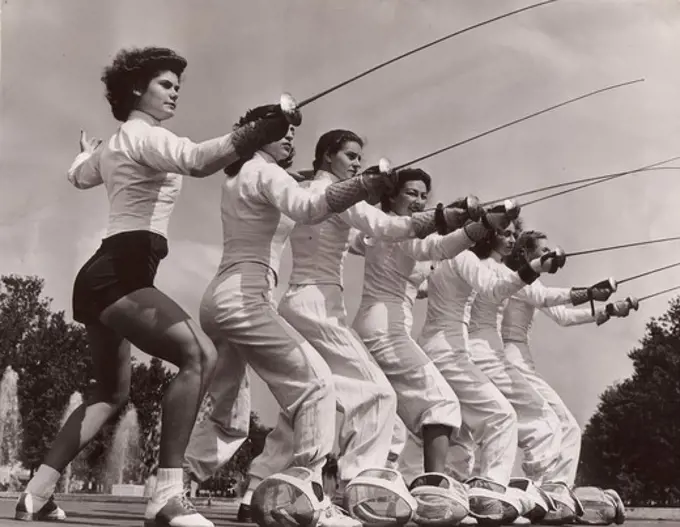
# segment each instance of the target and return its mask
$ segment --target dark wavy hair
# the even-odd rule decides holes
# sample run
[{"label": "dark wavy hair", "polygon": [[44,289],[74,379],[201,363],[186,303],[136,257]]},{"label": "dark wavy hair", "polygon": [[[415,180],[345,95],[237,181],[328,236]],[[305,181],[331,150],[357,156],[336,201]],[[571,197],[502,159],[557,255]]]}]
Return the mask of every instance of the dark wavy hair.
[{"label": "dark wavy hair", "polygon": [[[246,111],[246,112],[237,122],[233,124],[232,129],[234,131],[252,122],[258,121],[271,114],[274,110],[276,105],[263,105]],[[235,177],[239,172],[244,164],[251,159],[255,152],[251,152],[250,155],[242,157],[224,169],[225,174],[229,177]],[[296,152],[293,146],[289,155],[284,159],[277,162],[279,166],[286,170],[292,166]]]},{"label": "dark wavy hair", "polygon": [[356,142],[363,148],[365,143],[357,134],[351,131],[342,129],[337,129],[324,133],[318,140],[315,149],[315,157],[313,163],[313,170],[316,172],[321,167],[325,154],[332,155],[338,152],[347,142]]},{"label": "dark wavy hair", "polygon": [[[488,258],[493,251],[496,240],[496,235],[490,231],[483,239],[479,241],[473,246],[469,250],[476,254],[480,260]],[[522,225],[522,219],[519,217],[511,222],[517,231],[521,231]],[[503,212],[505,209],[503,204],[494,206],[490,210],[490,212]]]},{"label": "dark wavy hair", "polygon": [[406,168],[401,170],[397,174],[397,184],[393,195],[385,195],[381,196],[381,207],[384,212],[388,212],[392,211],[390,199],[399,194],[407,181],[421,181],[425,184],[428,194],[431,190],[431,176],[423,170],[421,169]]},{"label": "dark wavy hair", "polygon": [[527,230],[521,232],[516,241],[512,251],[504,260],[505,265],[516,272],[526,261],[528,254],[532,252],[537,248],[539,239],[547,239],[547,235],[540,231],[534,230]]},{"label": "dark wavy hair", "polygon": [[106,87],[106,96],[115,119],[122,122],[127,120],[131,111],[135,108],[139,96],[134,94],[133,90],[145,91],[151,80],[161,73],[167,71],[174,72],[180,79],[187,65],[187,60],[170,49],[158,47],[122,49],[116,55],[111,65],[106,67],[101,78]]}]

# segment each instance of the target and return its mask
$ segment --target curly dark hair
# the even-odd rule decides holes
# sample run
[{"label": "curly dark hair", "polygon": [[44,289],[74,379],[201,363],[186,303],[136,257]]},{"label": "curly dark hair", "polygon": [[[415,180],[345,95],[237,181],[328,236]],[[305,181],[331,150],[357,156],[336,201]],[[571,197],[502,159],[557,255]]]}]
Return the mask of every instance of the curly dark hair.
[{"label": "curly dark hair", "polygon": [[323,157],[327,154],[331,155],[337,153],[343,147],[345,143],[352,142],[356,142],[363,148],[365,143],[357,134],[351,131],[342,129],[337,129],[324,133],[318,140],[315,149],[315,158],[313,162],[313,170],[316,172],[320,167],[323,162]]},{"label": "curly dark hair", "polygon": [[[249,123],[258,121],[267,118],[271,118],[282,112],[279,105],[270,104],[260,106],[247,110],[245,114],[239,118],[239,120],[232,125],[232,130],[235,131]],[[224,169],[224,173],[229,177],[234,177],[238,174],[245,163],[251,159],[255,152],[252,152],[251,154],[241,158]],[[296,152],[293,146],[288,157],[277,162],[280,167],[286,170],[292,166]]]},{"label": "curly dark hair", "polygon": [[391,205],[391,198],[399,194],[407,181],[421,181],[425,184],[428,194],[431,190],[431,176],[422,169],[405,168],[397,172],[397,185],[392,195],[383,195],[380,200],[381,208],[384,212],[389,212],[392,210]]},{"label": "curly dark hair", "polygon": [[105,69],[101,78],[106,87],[106,96],[115,119],[122,122],[127,120],[139,97],[132,93],[134,89],[144,92],[153,78],[165,71],[170,71],[174,73],[180,78],[187,65],[187,60],[170,49],[158,47],[147,47],[141,48],[122,49],[116,55],[112,64]]},{"label": "curly dark hair", "polygon": [[273,104],[266,104],[268,105],[263,105],[247,110],[245,114],[232,126],[232,130],[235,131],[249,123],[272,117],[276,115],[281,115],[281,110],[279,105]]},{"label": "curly dark hair", "polygon": [[[484,238],[476,243],[469,250],[476,254],[481,261],[489,257],[493,251],[496,240],[496,236],[490,231]],[[520,216],[511,222],[512,224],[518,232],[522,230],[522,220]],[[502,212],[506,209],[503,204],[497,205],[488,210],[491,212]]]},{"label": "curly dark hair", "polygon": [[527,230],[521,232],[516,241],[512,251],[504,260],[505,265],[516,272],[526,261],[527,255],[535,250],[538,244],[538,241],[542,239],[547,239],[547,235],[540,231],[532,230]]}]

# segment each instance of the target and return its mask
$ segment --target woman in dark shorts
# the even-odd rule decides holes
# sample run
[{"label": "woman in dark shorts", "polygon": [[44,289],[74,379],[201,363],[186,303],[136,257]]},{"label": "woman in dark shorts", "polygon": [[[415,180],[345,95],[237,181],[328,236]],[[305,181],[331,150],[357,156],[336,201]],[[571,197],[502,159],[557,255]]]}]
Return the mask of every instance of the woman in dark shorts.
[{"label": "woman in dark shorts", "polygon": [[117,132],[104,144],[81,137],[81,150],[68,173],[69,181],[80,190],[105,184],[110,204],[107,234],[98,251],[81,269],[74,284],[73,303],[74,318],[85,325],[93,360],[96,388],[93,398],[74,411],[57,436],[48,455],[18,500],[15,517],[22,520],[65,520],[65,514],[53,501],[52,494],[62,471],[127,401],[130,387],[130,343],[149,354],[174,364],[180,370],[167,389],[162,405],[162,430],[156,487],[146,508],[145,526],[212,527],[212,523],[198,513],[183,495],[182,466],[185,450],[199,406],[213,372],[216,359],[216,349],[200,327],[178,304],[153,286],[159,262],[168,255],[167,226],[184,176],[206,177],[239,160],[240,154],[284,137],[290,126],[279,106],[262,107],[268,117],[246,125],[229,134],[196,144],[163,128],[160,123],[174,116],[182,74],[188,62],[170,49],[152,47],[120,51],[102,76],[113,115],[121,124]]}]

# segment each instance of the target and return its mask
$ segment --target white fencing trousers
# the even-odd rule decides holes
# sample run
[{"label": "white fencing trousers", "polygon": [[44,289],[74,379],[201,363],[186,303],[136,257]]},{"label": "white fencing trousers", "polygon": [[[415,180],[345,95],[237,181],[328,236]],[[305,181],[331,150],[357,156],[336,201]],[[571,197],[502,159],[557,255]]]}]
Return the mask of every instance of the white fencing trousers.
[{"label": "white fencing trousers", "polygon": [[494,350],[486,338],[469,338],[468,348],[473,361],[495,385],[510,403],[517,415],[518,444],[524,455],[522,467],[527,477],[539,485],[544,481],[545,475],[553,472],[560,452],[561,438],[561,429],[558,416],[543,397],[505,356],[504,350]]},{"label": "white fencing trousers", "polygon": [[463,424],[472,431],[473,442],[479,446],[479,475],[506,486],[509,482],[514,464],[518,446],[517,425],[517,416],[512,406],[499,390],[472,360],[465,348],[465,339],[461,336],[447,337],[442,331],[429,338],[421,340],[422,348],[432,360],[456,394],[460,402]]},{"label": "white fencing trousers", "polygon": [[[320,483],[322,468],[334,445],[335,419],[335,397],[330,369],[318,352],[276,312],[273,300],[274,274],[268,267],[257,263],[241,263],[231,267],[221,273],[211,282],[201,302],[200,315],[201,324],[220,352],[228,349],[240,355],[267,384],[282,410],[293,432],[291,465],[307,467],[313,471]],[[227,383],[231,388],[224,387],[221,393],[238,398],[239,389],[234,388],[242,383],[244,370],[235,364],[238,373],[225,374],[226,380],[217,373],[212,383]],[[223,411],[224,418],[233,418],[233,412]],[[225,401],[223,408],[230,408],[233,403]]]},{"label": "white fencing trousers", "polygon": [[407,438],[409,433],[406,426],[397,414],[395,421],[395,424],[392,436],[386,467],[396,470],[399,470],[399,466],[401,462],[401,458],[406,445]]},{"label": "white fencing trousers", "polygon": [[218,351],[218,359],[215,373],[207,394],[210,400],[211,408],[210,414],[203,420],[195,424],[185,455],[185,465],[199,481],[205,481],[211,477],[232,458],[248,437],[251,411],[250,384],[245,362],[238,353],[231,349],[223,338],[217,347]]},{"label": "white fencing trousers", "polygon": [[[447,455],[445,473],[458,481],[465,481],[475,474],[475,462],[480,456],[474,457],[475,445],[471,432],[464,424],[458,434],[451,438],[450,445]],[[397,468],[408,484],[424,472],[424,456],[422,440],[404,429],[404,447],[401,454]]]},{"label": "white fencing trousers", "polygon": [[548,403],[559,419],[561,430],[561,440],[557,461],[553,469],[547,472],[544,477],[545,481],[558,481],[566,483],[569,487],[573,487],[576,477],[580,454],[582,433],[577,421],[555,390],[537,373],[528,343],[522,342],[506,342],[505,349],[506,357],[528,381],[531,385]]},{"label": "white fencing trousers", "polygon": [[[360,307],[354,321],[354,327],[373,357],[389,380],[397,395],[397,414],[407,428],[418,437],[422,437],[422,427],[426,425],[441,425],[450,427],[456,432],[461,426],[460,406],[456,395],[432,362],[411,337],[412,315],[410,307],[399,303],[389,303],[385,302]],[[401,448],[395,443],[393,450],[397,451]]]},{"label": "white fencing trousers", "polygon": [[[338,461],[338,475],[340,480],[349,481],[366,468],[381,468],[386,465],[396,416],[397,398],[386,376],[372,358],[362,342],[353,330],[348,326],[342,288],[338,285],[291,285],[279,304],[279,314],[297,330],[318,352],[328,365],[332,374],[338,411],[342,417],[338,438],[340,453]],[[291,430],[280,418],[276,428],[267,438],[264,450],[252,463],[250,473],[262,479],[275,472],[282,463],[287,466],[291,460],[285,456],[293,452],[284,444],[292,442]]]}]

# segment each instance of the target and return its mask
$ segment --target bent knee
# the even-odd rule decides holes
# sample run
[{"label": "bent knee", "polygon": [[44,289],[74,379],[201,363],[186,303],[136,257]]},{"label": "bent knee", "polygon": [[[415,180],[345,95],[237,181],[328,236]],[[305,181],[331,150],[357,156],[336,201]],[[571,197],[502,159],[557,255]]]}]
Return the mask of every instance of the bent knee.
[{"label": "bent knee", "polygon": [[332,375],[329,369],[315,369],[313,377],[308,382],[309,389],[307,390],[311,398],[318,399],[329,397],[335,398],[335,388]]},{"label": "bent knee", "polygon": [[497,425],[509,427],[512,426],[517,426],[518,422],[518,417],[517,413],[511,404],[505,399],[501,400],[497,411],[494,415],[494,418],[489,420],[489,422],[493,422]]},{"label": "bent knee", "polygon": [[197,336],[193,339],[183,343],[181,346],[182,362],[181,369],[186,369],[198,371],[205,373],[210,373],[214,371],[217,363],[217,352],[215,347],[211,340],[206,336]]}]

